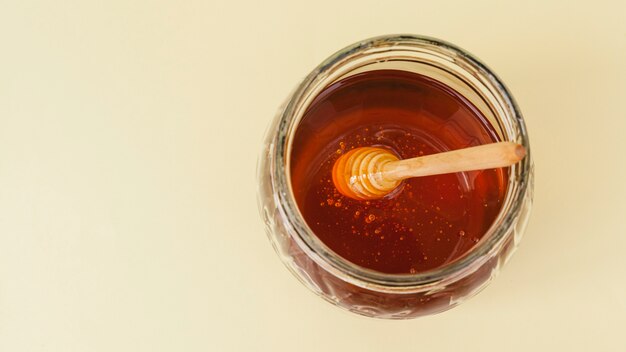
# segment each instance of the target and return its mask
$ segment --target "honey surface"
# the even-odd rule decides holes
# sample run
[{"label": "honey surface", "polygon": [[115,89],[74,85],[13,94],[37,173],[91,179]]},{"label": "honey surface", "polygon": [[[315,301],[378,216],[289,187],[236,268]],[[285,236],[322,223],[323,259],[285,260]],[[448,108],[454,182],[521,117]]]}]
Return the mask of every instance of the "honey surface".
[{"label": "honey surface", "polygon": [[349,261],[364,267],[386,273],[416,273],[437,267],[461,257],[476,244],[489,228],[500,210],[506,187],[507,170],[493,169],[408,179],[394,192],[382,199],[371,201],[358,201],[342,196],[333,186],[331,173],[333,164],[340,155],[353,148],[365,146],[380,146],[390,149],[403,159],[499,141],[495,131],[477,109],[449,87],[420,75],[401,71],[386,70],[363,73],[335,83],[324,90],[311,105],[296,130],[291,157],[291,182],[298,206],[310,228],[332,250]]}]

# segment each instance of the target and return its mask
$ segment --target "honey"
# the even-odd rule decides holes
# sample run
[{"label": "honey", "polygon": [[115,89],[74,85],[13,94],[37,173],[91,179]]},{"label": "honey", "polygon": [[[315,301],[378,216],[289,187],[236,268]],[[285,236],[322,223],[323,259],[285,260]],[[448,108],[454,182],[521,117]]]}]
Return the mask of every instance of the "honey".
[{"label": "honey", "polygon": [[508,170],[504,169],[492,169],[407,179],[390,194],[381,199],[368,201],[356,200],[341,195],[334,186],[331,173],[334,162],[343,154],[356,147],[373,146],[387,148],[403,159],[485,144],[499,141],[496,131],[482,114],[460,94],[442,83],[418,74],[405,71],[377,70],[358,74],[336,82],[324,89],[309,106],[295,131],[290,158],[290,172],[292,189],[299,209],[307,224],[318,238],[333,251],[354,264],[383,273],[398,274],[413,274],[436,268],[456,260],[474,247],[487,231],[500,211],[506,189]]}]

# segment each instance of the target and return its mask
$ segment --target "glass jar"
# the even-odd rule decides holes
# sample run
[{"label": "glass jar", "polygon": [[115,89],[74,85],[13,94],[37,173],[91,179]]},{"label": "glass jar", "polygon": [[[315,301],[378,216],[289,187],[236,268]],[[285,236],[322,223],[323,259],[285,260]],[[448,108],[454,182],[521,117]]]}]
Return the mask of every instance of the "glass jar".
[{"label": "glass jar", "polygon": [[[529,216],[532,201],[533,169],[528,137],[522,116],[512,96],[498,77],[480,61],[467,52],[451,44],[432,38],[410,35],[376,37],[356,43],[334,54],[312,71],[293,91],[269,127],[258,167],[258,201],[267,234],[276,251],[288,269],[310,289],[329,302],[355,313],[372,317],[394,319],[411,318],[441,312],[457,305],[478,292],[487,285],[518,246]],[[432,270],[411,274],[387,274],[363,268],[348,261],[336,254],[320,241],[306,224],[295,201],[290,184],[290,153],[293,136],[299,122],[312,100],[323,90],[334,82],[358,73],[382,69],[403,70],[418,73],[442,82],[463,95],[478,108],[491,123],[502,141],[511,141],[522,144],[527,150],[526,158],[510,168],[506,195],[500,213],[488,231],[470,251],[457,260]]]}]

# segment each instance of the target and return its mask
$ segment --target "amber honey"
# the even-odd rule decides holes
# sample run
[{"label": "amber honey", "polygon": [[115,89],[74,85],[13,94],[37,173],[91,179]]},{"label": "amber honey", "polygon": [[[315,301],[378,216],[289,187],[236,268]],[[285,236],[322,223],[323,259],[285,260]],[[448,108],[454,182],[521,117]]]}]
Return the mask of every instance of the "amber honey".
[{"label": "amber honey", "polygon": [[499,141],[497,133],[485,117],[463,96],[444,84],[421,75],[404,71],[380,70],[358,74],[334,83],[322,91],[310,105],[299,124],[294,136],[291,154],[291,184],[298,207],[306,222],[318,238],[333,251],[354,264],[381,272],[405,274],[422,272],[454,261],[470,250],[488,230],[500,210],[506,188],[507,169],[494,169],[407,179],[398,189],[382,199],[370,201],[353,200],[340,194],[333,185],[331,172],[334,162],[344,153],[354,148],[366,146],[379,146],[389,149],[404,159]]}]

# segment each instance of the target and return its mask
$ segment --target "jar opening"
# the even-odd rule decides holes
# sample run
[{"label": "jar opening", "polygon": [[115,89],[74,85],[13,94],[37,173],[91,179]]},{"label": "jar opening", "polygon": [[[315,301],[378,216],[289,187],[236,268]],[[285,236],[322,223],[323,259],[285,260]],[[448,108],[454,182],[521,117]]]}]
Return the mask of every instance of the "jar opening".
[{"label": "jar opening", "polygon": [[363,287],[377,286],[384,289],[408,290],[462,277],[481,265],[492,251],[498,248],[517,216],[528,185],[531,168],[530,155],[519,164],[510,168],[507,190],[500,212],[481,241],[462,257],[434,269],[413,274],[387,274],[361,267],[336,254],[319,239],[306,223],[297,205],[291,188],[290,161],[293,139],[301,119],[313,100],[326,88],[337,81],[365,72],[377,70],[396,70],[412,72],[429,77],[450,87],[468,99],[489,121],[501,140],[513,141],[524,145],[530,154],[528,139],[521,115],[511,95],[498,78],[482,63],[463,50],[441,41],[424,37],[401,35],[372,38],[350,46],[333,55],[314,70],[297,88],[282,113],[274,152],[276,165],[272,179],[277,193],[279,211],[290,220],[291,234],[295,242],[320,266],[347,281]]}]

